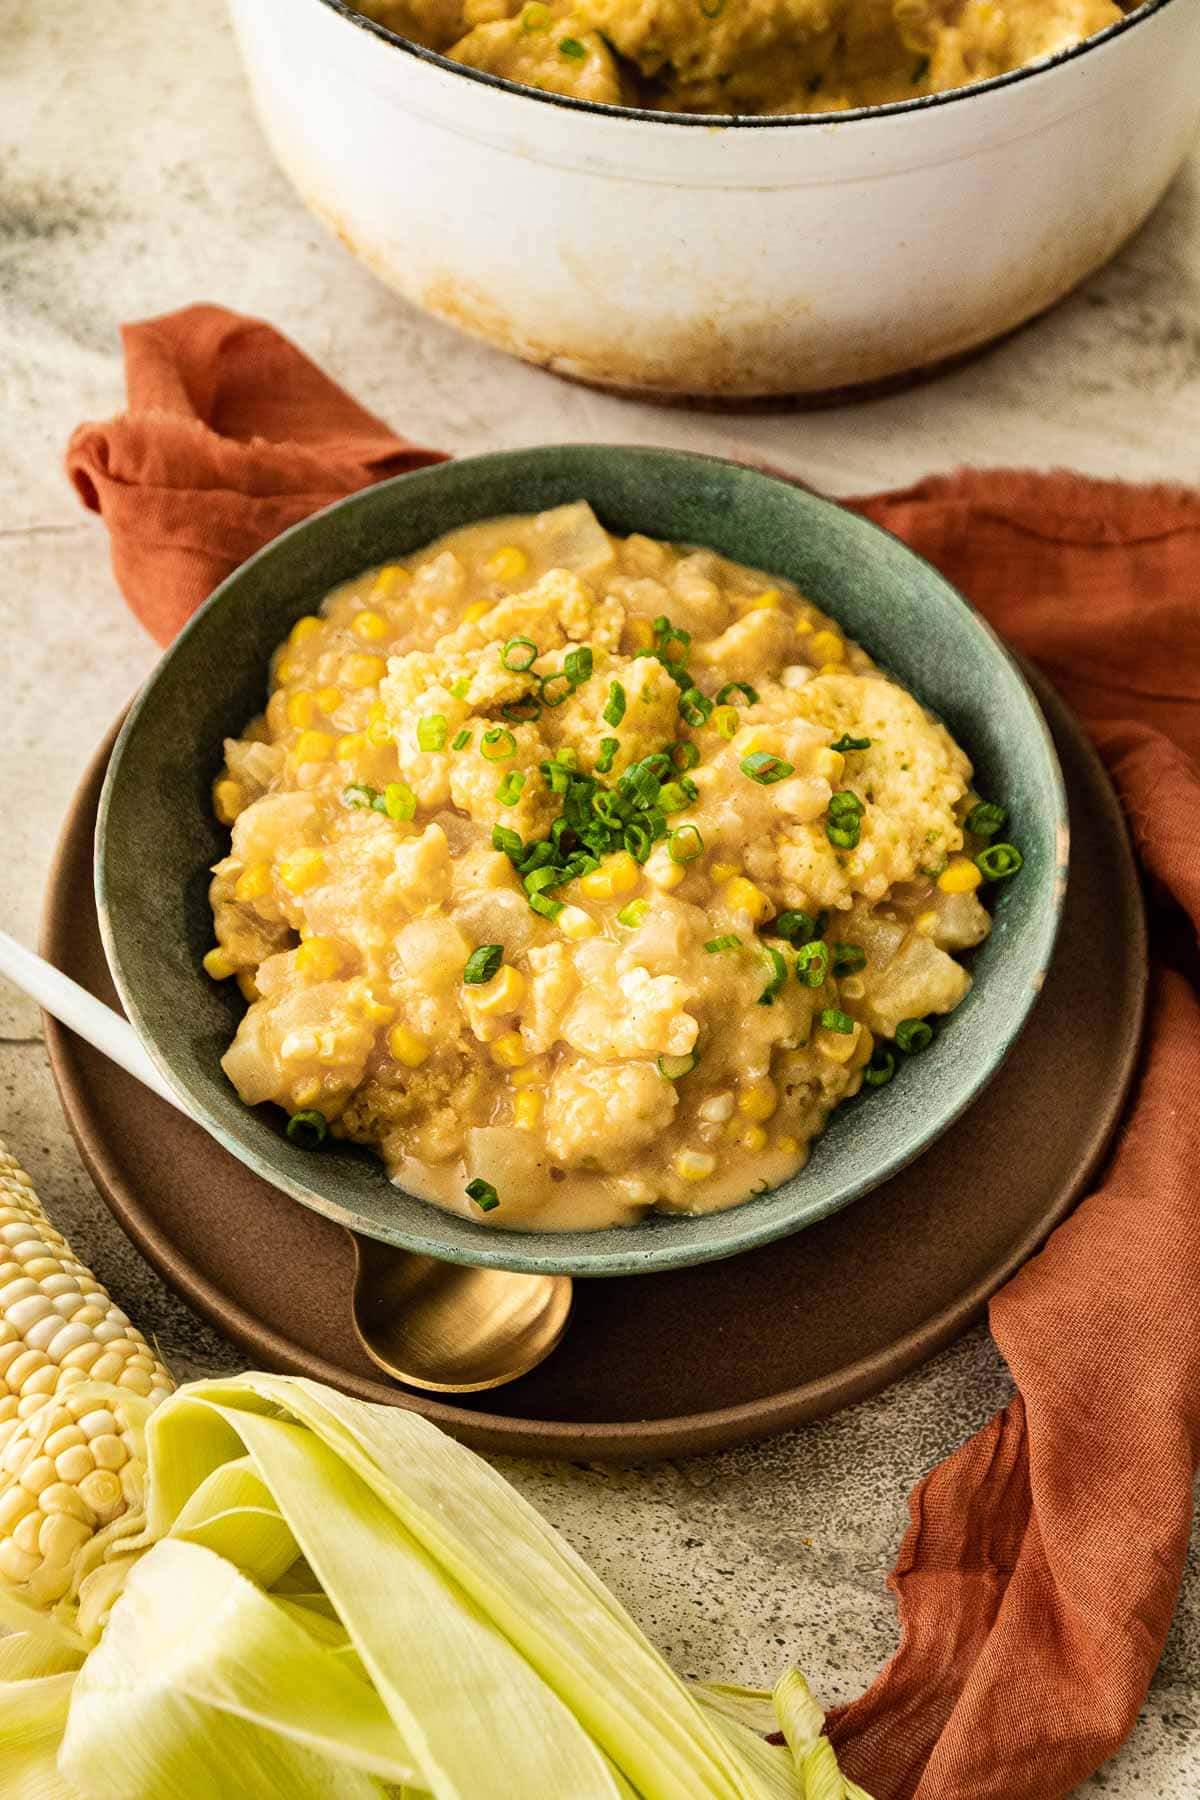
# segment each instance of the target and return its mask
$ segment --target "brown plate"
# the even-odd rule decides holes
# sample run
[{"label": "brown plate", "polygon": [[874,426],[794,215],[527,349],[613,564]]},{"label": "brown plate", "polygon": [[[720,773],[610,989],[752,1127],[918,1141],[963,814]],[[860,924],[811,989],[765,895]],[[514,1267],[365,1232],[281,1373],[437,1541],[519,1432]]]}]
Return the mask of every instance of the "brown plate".
[{"label": "brown plate", "polygon": [[[732,1259],[667,1274],[578,1282],[574,1317],[562,1346],[548,1362],[515,1384],[452,1404],[387,1383],[358,1349],[351,1326],[352,1244],[344,1230],[265,1184],[202,1132],[52,1020],[45,1021],[51,1061],[65,1111],[87,1167],[114,1215],[155,1268],[259,1366],[306,1374],[370,1400],[410,1406],[480,1449],[589,1459],[677,1455],[705,1451],[779,1431],[875,1392],[949,1342],[979,1316],[990,1296],[1040,1244],[1085,1190],[1107,1149],[1133,1079],[1144,1014],[1148,956],[1139,883],[1117,802],[1094,755],[1060,702],[1038,682],[1062,762],[1073,816],[1070,886],[1056,957],[1043,996],[1016,1050],[973,1108],[916,1163],[848,1209],[786,1240]],[[85,776],[67,820],[50,881],[43,922],[42,953],[96,994],[116,1005],[96,926],[90,863],[96,807],[112,734]]]}]

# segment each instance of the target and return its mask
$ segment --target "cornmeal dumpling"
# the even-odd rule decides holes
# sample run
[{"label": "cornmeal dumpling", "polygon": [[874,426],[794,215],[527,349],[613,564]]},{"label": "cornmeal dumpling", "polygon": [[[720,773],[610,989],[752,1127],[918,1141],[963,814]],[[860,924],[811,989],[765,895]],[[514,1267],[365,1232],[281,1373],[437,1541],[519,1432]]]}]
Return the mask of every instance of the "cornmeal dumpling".
[{"label": "cornmeal dumpling", "polygon": [[404,1188],[466,1216],[511,1227],[594,1228],[634,1221],[651,1208],[699,1213],[735,1204],[795,1173],[833,1108],[929,1044],[928,1015],[950,1012],[971,984],[960,960],[990,929],[979,888],[1018,869],[1020,853],[997,841],[1005,812],[972,792],[970,762],[942,725],[789,583],[697,549],[609,534],[585,503],[473,525],[337,589],[277,649],[266,711],[226,745],[213,803],[233,840],[210,885],[216,942],[204,965],[215,979],[235,978],[249,1005],[222,1065],[246,1104],[277,1103],[302,1143],[333,1133],[375,1147]]}]

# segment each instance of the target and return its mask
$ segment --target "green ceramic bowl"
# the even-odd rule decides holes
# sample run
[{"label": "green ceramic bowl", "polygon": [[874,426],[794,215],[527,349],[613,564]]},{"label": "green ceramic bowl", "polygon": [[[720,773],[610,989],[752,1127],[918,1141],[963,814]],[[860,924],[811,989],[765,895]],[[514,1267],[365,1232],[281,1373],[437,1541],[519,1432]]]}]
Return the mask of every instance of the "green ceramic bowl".
[{"label": "green ceramic bowl", "polygon": [[[97,899],[106,950],[126,1012],[167,1082],[216,1139],[273,1185],[357,1232],[439,1258],[525,1270],[625,1276],[720,1258],[789,1234],[852,1202],[914,1158],[971,1103],[1011,1049],[1041,988],[1054,942],[1064,892],[1068,833],[1064,786],[1043,717],[1013,659],[978,615],[935,571],[892,537],[837,506],[782,481],[721,460],[652,449],[568,445],[493,454],[411,473],[344,500],[282,535],[222,584],[165,655],[128,717],[107,773],[96,838]],[[210,784],[222,761],[222,741],[263,705],[271,653],[297,616],[311,611],[330,588],[372,565],[408,554],[452,528],[504,513],[540,510],[583,497],[610,529],[699,544],[793,580],[943,719],[974,760],[980,789],[1008,804],[1025,863],[1019,878],[990,890],[995,930],[974,957],[975,986],[927,1051],[887,1087],[838,1111],[804,1170],[783,1186],[734,1209],[702,1217],[654,1217],[637,1226],[593,1232],[522,1232],[491,1228],[446,1213],[390,1185],[379,1162],[355,1147],[333,1143],[314,1155],[288,1144],[275,1108],[245,1109],[219,1068],[243,1007],[234,984],[213,984],[200,969],[212,936],[207,870],[228,846],[210,811]]]}]

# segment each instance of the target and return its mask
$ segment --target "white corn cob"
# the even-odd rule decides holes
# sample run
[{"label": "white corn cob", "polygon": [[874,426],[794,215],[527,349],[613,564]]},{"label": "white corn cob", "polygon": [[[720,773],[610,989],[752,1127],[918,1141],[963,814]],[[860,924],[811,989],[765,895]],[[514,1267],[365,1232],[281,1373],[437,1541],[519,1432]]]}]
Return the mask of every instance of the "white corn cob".
[{"label": "white corn cob", "polygon": [[[142,1529],[144,1452],[143,1427],[150,1410],[173,1386],[171,1377],[141,1335],[49,1223],[27,1176],[0,1140],[0,1598],[15,1602],[19,1613],[54,1613],[73,1632],[81,1583]],[[0,1613],[12,1618],[13,1607],[0,1605]]]}]

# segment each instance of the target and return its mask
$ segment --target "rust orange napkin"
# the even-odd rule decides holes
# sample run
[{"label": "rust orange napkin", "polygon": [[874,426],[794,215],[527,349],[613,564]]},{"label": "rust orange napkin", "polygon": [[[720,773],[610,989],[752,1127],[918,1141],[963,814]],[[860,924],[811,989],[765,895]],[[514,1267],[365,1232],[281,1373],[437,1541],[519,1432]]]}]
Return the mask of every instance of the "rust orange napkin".
[{"label": "rust orange napkin", "polygon": [[[880,1800],[1059,1800],[1112,1753],[1130,1730],[1165,1641],[1186,1553],[1200,1440],[1200,1024],[1192,955],[1200,922],[1200,493],[1112,485],[1063,475],[968,472],[853,503],[927,556],[972,598],[1010,642],[1039,663],[1084,721],[1118,788],[1151,890],[1155,966],[1147,1049],[1135,1102],[1103,1183],[991,1303],[991,1328],[1019,1390],[1010,1407],[919,1484],[893,1581],[903,1627],[900,1650],[867,1694],[832,1719],[842,1766]],[[125,329],[129,411],[73,434],[66,463],[79,494],[109,525],[116,577],[136,613],[164,643],[222,576],[281,529],[338,496],[439,457],[392,435],[268,325],[211,307],[197,307]]]}]

